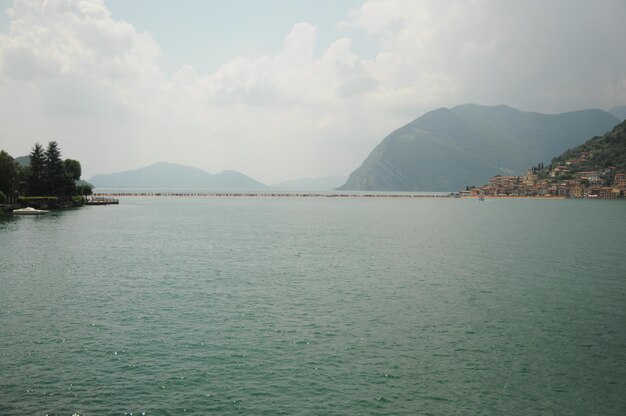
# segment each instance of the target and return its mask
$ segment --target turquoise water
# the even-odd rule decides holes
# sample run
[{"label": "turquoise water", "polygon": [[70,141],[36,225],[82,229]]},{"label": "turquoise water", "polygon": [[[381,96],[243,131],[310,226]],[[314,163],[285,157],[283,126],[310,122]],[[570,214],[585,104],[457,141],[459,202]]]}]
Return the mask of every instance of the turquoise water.
[{"label": "turquoise water", "polygon": [[187,414],[260,415],[527,415],[531,414],[626,415],[626,205],[621,201],[584,201],[417,199],[125,198],[119,206],[89,207],[37,217],[0,216],[0,415],[164,415]]}]

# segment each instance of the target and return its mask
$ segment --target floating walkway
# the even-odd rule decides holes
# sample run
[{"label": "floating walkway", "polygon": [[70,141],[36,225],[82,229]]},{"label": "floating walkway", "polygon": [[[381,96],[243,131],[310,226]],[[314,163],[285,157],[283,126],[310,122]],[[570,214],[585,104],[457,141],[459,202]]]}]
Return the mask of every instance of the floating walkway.
[{"label": "floating walkway", "polygon": [[[308,193],[296,192],[292,193],[288,192],[191,192],[120,192],[100,193],[94,194],[91,200],[99,201],[102,200],[113,200],[118,202],[111,202],[116,204],[120,202],[114,197],[194,197],[217,198],[449,198],[454,196],[454,194],[441,193],[439,194],[416,194],[408,193],[404,194],[392,193]],[[91,205],[97,205],[96,202]]]},{"label": "floating walkway", "polygon": [[[366,193],[303,192],[119,192],[97,192],[87,200],[86,205],[98,205],[119,204],[119,197],[166,197],[209,198],[447,198],[478,199],[478,196],[469,196],[458,193],[446,193],[442,192],[436,193],[382,193],[378,192]],[[560,196],[529,196],[492,195],[483,197],[486,199],[531,199],[562,200],[567,198]]]}]

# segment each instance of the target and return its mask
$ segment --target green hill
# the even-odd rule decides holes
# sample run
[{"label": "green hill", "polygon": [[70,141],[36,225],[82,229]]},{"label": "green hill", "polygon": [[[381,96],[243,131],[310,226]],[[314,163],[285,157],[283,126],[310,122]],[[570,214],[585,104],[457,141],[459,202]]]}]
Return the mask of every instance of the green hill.
[{"label": "green hill", "polygon": [[568,150],[559,156],[552,159],[551,168],[563,165],[567,166],[569,174],[574,174],[578,172],[595,171],[601,171],[608,168],[612,168],[613,173],[618,172],[626,173],[626,120],[617,125],[609,132],[601,136],[597,136],[574,148]]},{"label": "green hill", "polygon": [[468,104],[449,109],[443,108],[432,111],[391,133],[373,150],[360,167],[350,175],[347,182],[339,189],[348,190],[414,191],[453,191],[464,188],[467,184],[484,183],[495,174],[510,175],[520,174],[536,162],[548,162],[554,155],[583,142],[586,138],[606,132],[619,122],[614,116],[601,110],[585,110],[553,115],[525,112],[504,105],[491,107]]},{"label": "green hill", "polygon": [[224,171],[218,174],[211,174],[198,168],[170,163],[160,162],[143,168],[115,173],[95,175],[88,181],[97,187],[120,187],[198,189],[210,190],[215,189],[263,189],[268,187],[243,174],[233,171]]}]

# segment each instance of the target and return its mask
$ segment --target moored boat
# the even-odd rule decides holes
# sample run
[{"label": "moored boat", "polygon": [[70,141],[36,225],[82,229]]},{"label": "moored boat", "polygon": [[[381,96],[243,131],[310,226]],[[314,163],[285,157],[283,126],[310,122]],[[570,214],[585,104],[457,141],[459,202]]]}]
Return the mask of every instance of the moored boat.
[{"label": "moored boat", "polygon": [[27,208],[16,209],[12,211],[14,213],[12,214],[25,215],[35,215],[47,213],[50,211],[37,209],[31,207],[27,207]]}]

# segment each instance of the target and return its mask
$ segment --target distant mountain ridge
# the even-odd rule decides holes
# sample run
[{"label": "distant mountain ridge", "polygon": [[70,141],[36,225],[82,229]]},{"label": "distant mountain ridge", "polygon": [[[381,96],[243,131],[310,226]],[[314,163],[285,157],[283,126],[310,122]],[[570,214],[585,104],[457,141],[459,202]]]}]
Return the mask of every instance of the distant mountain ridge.
[{"label": "distant mountain ridge", "polygon": [[614,116],[620,121],[626,120],[626,105],[622,105],[624,106],[617,106],[607,111]]},{"label": "distant mountain ridge", "polygon": [[508,106],[481,106],[472,103],[449,108],[441,108],[430,112],[391,133],[374,149],[358,169],[353,172],[340,190],[411,191],[454,191],[474,183],[484,183],[495,174],[510,175],[523,173],[528,166],[541,162],[548,162],[553,156],[582,143],[591,136],[603,134],[619,122],[617,118],[605,111],[593,109],[552,115],[520,111]]},{"label": "distant mountain ridge", "polygon": [[14,159],[16,163],[17,163],[22,167],[26,167],[30,166],[30,156],[26,155],[27,156],[21,156],[17,157]]},{"label": "distant mountain ridge", "polygon": [[214,189],[265,189],[267,186],[241,173],[229,170],[216,174],[212,174],[195,167],[163,162],[158,162],[151,165],[137,169],[114,173],[95,175],[88,181],[97,187],[126,187],[149,188],[178,188],[203,189],[207,190]]}]

